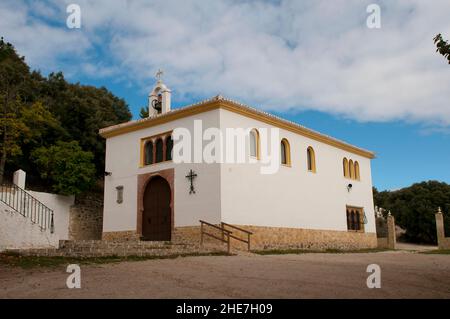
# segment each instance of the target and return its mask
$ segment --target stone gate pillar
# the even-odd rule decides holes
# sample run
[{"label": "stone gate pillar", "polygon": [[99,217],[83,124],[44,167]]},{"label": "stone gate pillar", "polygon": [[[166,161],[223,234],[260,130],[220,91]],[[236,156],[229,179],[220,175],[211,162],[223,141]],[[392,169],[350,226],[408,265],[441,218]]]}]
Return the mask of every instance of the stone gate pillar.
[{"label": "stone gate pillar", "polygon": [[440,207],[439,206],[438,211],[435,215],[436,223],[437,234],[438,248],[441,249],[445,249],[445,242],[444,221],[443,215]]},{"label": "stone gate pillar", "polygon": [[389,211],[389,213],[387,217],[387,219],[388,243],[388,249],[395,249],[396,247],[396,239],[395,222],[394,215],[393,217]]}]

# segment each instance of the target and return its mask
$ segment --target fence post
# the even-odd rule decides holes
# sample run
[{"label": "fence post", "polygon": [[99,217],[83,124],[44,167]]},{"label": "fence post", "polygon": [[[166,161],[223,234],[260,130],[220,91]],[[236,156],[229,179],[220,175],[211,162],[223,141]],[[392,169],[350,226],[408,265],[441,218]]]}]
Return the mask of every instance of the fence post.
[{"label": "fence post", "polygon": [[231,251],[230,240],[230,235],[231,234],[227,233],[228,240],[227,241],[227,249],[229,255]]}]

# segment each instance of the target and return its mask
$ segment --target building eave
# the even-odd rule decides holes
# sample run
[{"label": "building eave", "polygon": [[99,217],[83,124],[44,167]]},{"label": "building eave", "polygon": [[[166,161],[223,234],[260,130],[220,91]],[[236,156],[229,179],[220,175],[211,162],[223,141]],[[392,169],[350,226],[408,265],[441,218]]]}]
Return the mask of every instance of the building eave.
[{"label": "building eave", "polygon": [[279,117],[274,115],[240,103],[235,101],[218,96],[210,99],[162,114],[147,118],[128,122],[100,129],[99,133],[102,137],[107,138],[158,125],[197,114],[220,108],[254,119],[279,128],[287,130],[312,139],[370,159],[375,158],[375,153],[358,147],[305,127],[299,124]]}]

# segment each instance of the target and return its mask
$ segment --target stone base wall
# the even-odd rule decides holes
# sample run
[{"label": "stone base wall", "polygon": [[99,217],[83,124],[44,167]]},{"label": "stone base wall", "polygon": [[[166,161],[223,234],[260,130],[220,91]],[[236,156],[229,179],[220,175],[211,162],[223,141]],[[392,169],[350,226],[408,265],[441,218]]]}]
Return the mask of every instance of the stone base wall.
[{"label": "stone base wall", "polygon": [[69,240],[94,240],[102,238],[103,216],[103,197],[97,194],[82,194],[84,195],[76,196],[75,203],[70,209],[69,226]]},{"label": "stone base wall", "polygon": [[[377,238],[375,233],[367,233],[340,231],[300,229],[296,228],[268,227],[241,225],[235,225],[254,233],[251,237],[251,250],[272,249],[284,249],[289,248],[322,250],[327,249],[335,249],[346,250],[370,248],[377,248],[378,243]],[[200,244],[200,226],[176,227],[172,234],[172,242],[177,243]],[[139,238],[135,231],[123,231],[121,232],[111,232],[103,233],[103,240],[138,240]],[[239,241],[235,239],[231,239],[231,247],[244,250],[247,249],[247,244]],[[209,244],[220,244],[220,241],[204,235],[204,243]],[[235,236],[246,239],[245,233],[230,229]],[[221,232],[207,227],[207,231],[217,236],[221,236]]]},{"label": "stone base wall", "polygon": [[102,240],[109,241],[136,241],[140,239],[140,235],[135,232],[137,231],[133,231],[131,230],[129,231],[125,231],[107,232],[103,232],[102,235]]},{"label": "stone base wall", "polygon": [[[371,248],[377,248],[377,239],[375,233],[365,233],[341,231],[319,230],[300,229],[296,228],[268,227],[243,225],[235,225],[254,233],[251,237],[251,249],[297,248],[304,249],[316,249],[320,250],[327,249],[340,249],[345,250]],[[190,227],[180,227],[175,229],[172,241],[196,243],[200,243],[200,226],[194,226]],[[247,244],[231,238],[231,246],[234,248],[247,249]],[[246,239],[246,234],[236,230],[231,229],[235,236]],[[219,241],[204,235],[204,243],[219,243]],[[213,230],[209,227],[207,231],[219,237],[219,232]]]},{"label": "stone base wall", "polygon": [[[377,239],[375,233],[369,233],[342,231],[320,230],[274,227],[246,226],[238,226],[254,233],[251,237],[251,249],[267,249],[286,248],[309,249],[316,250],[333,249],[350,250],[354,249],[377,248]],[[233,234],[242,237],[242,233],[238,235],[238,231],[233,231]],[[241,243],[242,247],[246,247],[246,243]]]}]

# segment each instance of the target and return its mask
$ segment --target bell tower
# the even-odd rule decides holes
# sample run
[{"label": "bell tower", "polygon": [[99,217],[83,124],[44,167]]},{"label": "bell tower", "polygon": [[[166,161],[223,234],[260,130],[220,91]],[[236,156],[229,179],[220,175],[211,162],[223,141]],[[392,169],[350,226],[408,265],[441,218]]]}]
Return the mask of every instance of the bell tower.
[{"label": "bell tower", "polygon": [[148,103],[149,117],[151,117],[159,114],[163,114],[169,112],[171,108],[171,91],[162,81],[163,70],[159,70],[156,74],[157,82],[153,89],[148,97]]}]

